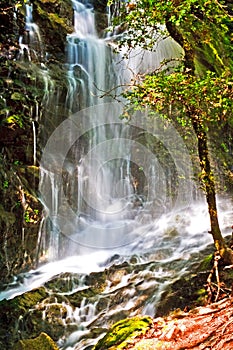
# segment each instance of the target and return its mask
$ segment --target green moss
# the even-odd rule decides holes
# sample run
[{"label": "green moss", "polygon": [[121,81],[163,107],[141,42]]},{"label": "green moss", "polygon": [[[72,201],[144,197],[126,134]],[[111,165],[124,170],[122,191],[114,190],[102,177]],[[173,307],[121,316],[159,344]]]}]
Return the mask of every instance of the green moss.
[{"label": "green moss", "polygon": [[35,305],[46,297],[47,297],[47,293],[43,287],[41,287],[30,292],[24,293],[22,296],[18,297],[17,298],[20,306],[23,307],[27,308],[27,309]]},{"label": "green moss", "polygon": [[57,2],[60,3],[60,1],[54,0],[40,0],[40,2],[45,3],[53,3],[53,4]]},{"label": "green moss", "polygon": [[210,254],[205,258],[203,260],[200,265],[198,269],[198,272],[207,271],[211,270],[212,267],[213,255],[212,253]]},{"label": "green moss", "polygon": [[74,307],[80,307],[81,303],[84,298],[86,298],[92,302],[94,303],[95,302],[97,293],[95,289],[89,288],[82,291],[75,293],[69,297],[69,299]]},{"label": "green moss", "polygon": [[152,323],[152,319],[149,317],[140,317],[136,316],[136,317],[126,319],[118,322],[114,324],[107,334],[100,340],[94,348],[94,350],[118,349],[123,349],[126,344],[130,338],[134,337],[140,334],[144,334],[149,327]]},{"label": "green moss", "polygon": [[198,297],[196,301],[198,305],[205,305],[207,301],[208,297],[208,293],[207,293],[206,289],[202,288],[198,290],[195,293],[195,295],[199,296]]},{"label": "green moss", "polygon": [[[9,313],[9,317],[11,317],[11,319],[16,318],[25,313],[29,309],[45,298],[47,297],[47,293],[43,287],[39,288],[31,291],[23,294],[23,295],[15,297],[14,299],[8,300],[4,300],[0,302],[0,313],[5,315],[6,317]],[[3,325],[1,321],[5,322],[3,321],[5,320],[1,319],[0,324],[0,329]]]},{"label": "green moss", "polygon": [[206,290],[204,288],[200,288],[202,289],[197,290],[196,294],[200,296],[206,293]]},{"label": "green moss", "polygon": [[49,20],[50,20],[52,25],[56,24],[55,25],[56,28],[58,25],[63,27],[68,33],[73,31],[73,29],[69,26],[67,25],[66,20],[67,19],[58,16],[57,14],[53,13],[49,13],[48,16]]},{"label": "green moss", "polygon": [[[17,331],[19,326],[19,319],[23,319],[30,309],[34,307],[38,303],[45,299],[48,295],[44,288],[42,287],[28,292],[9,300],[5,300],[5,299],[0,302],[0,312],[1,316],[0,321],[0,345],[4,343],[7,349],[11,349],[13,344],[14,344],[19,340],[19,336],[20,332]],[[32,333],[32,329],[30,329],[30,334]],[[14,345],[12,349],[15,349]],[[36,335],[40,334],[38,332]],[[9,338],[9,334],[11,335]],[[21,335],[22,338],[22,332]]]},{"label": "green moss", "polygon": [[59,16],[57,13],[55,13],[47,11],[40,6],[38,2],[37,9],[38,13],[41,17],[42,18],[49,20],[50,23],[53,29],[58,30],[58,29],[61,30],[61,26],[66,33],[72,33],[73,31],[73,27],[69,25],[69,22],[66,17]]},{"label": "green moss", "polygon": [[37,338],[24,340],[20,340],[16,345],[14,349],[17,350],[58,350],[58,348],[53,340],[45,333],[41,333]]}]

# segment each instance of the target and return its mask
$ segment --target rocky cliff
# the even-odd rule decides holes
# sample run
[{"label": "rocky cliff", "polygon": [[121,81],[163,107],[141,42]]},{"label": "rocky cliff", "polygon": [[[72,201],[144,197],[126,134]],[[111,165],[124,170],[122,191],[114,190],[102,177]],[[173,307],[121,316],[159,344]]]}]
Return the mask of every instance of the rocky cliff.
[{"label": "rocky cliff", "polygon": [[[64,65],[66,57],[66,35],[73,32],[73,9],[71,0],[35,0],[26,4],[33,5],[33,23],[25,23],[28,15],[25,0],[2,0],[0,11],[0,49],[0,85],[1,89],[0,104],[0,214],[0,272],[1,288],[10,281],[13,275],[35,266],[40,255],[40,232],[44,229],[41,224],[43,208],[38,198],[39,166],[41,151],[51,132],[67,115],[68,111],[64,110],[63,103],[67,90]],[[106,2],[98,0],[94,4],[95,11],[99,24],[98,28],[100,36],[106,26]],[[55,124],[51,125],[51,117],[59,109],[58,117]],[[30,28],[35,31],[33,41],[29,33]]]}]

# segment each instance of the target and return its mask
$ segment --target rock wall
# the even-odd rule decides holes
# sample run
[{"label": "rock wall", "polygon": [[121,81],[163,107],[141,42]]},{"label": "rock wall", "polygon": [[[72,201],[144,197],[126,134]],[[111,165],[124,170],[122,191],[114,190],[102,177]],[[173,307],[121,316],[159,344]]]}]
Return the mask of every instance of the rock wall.
[{"label": "rock wall", "polygon": [[24,30],[24,9],[19,2],[13,1],[3,1],[0,16],[1,30],[0,43],[1,47],[0,62],[1,85],[0,114],[0,196],[1,200],[0,209],[0,269],[1,287],[11,279],[12,274],[30,267],[35,263],[37,235],[41,216],[42,208],[37,198],[38,178],[38,164],[33,161],[33,137],[32,122],[36,104],[41,95],[40,88],[35,86],[35,79],[33,71],[26,66],[24,62],[18,61],[20,50],[18,42]]},{"label": "rock wall", "polygon": [[[25,26],[26,7],[24,0],[2,0],[0,14],[0,50],[0,86],[1,90],[0,105],[0,252],[0,289],[4,289],[5,285],[11,280],[13,275],[35,266],[40,255],[38,249],[40,227],[43,214],[43,208],[38,198],[39,166],[41,151],[51,132],[67,115],[67,111],[63,107],[67,89],[65,77],[64,65],[66,57],[66,35],[73,32],[73,10],[71,0],[33,0],[33,20],[39,27],[41,40],[40,44],[28,42],[29,35]],[[106,9],[106,1],[97,0],[93,5],[100,24],[98,28],[100,36],[107,24]],[[55,124],[51,125],[51,120],[55,110],[60,110]],[[19,44],[20,37],[23,43],[29,46],[29,52],[25,47],[23,51]],[[34,145],[36,137],[36,151]]]}]

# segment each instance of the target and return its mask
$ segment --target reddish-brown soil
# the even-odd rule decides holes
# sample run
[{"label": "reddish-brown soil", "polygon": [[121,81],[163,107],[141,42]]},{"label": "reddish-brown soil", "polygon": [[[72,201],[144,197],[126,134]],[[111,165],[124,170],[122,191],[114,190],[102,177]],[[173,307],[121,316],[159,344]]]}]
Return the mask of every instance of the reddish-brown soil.
[{"label": "reddish-brown soil", "polygon": [[226,298],[218,302],[204,307],[199,307],[187,313],[181,312],[165,318],[157,318],[155,319],[152,327],[142,336],[134,339],[127,349],[142,350],[152,350],[156,349],[167,350],[203,349],[224,350],[233,350],[233,298]]}]

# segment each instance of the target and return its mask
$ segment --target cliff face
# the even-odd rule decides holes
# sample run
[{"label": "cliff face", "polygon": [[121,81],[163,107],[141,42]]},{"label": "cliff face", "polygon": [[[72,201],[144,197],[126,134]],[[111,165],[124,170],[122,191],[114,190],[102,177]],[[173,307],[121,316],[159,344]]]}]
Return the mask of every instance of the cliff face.
[{"label": "cliff face", "polygon": [[[19,38],[23,33],[25,24],[23,6],[15,6],[20,4],[13,0],[11,1],[3,1],[0,14],[1,30],[0,42],[1,48],[0,61],[1,87],[0,144],[1,156],[0,169],[0,195],[1,199],[0,210],[0,277],[3,284],[9,280],[12,274],[27,267],[31,266],[35,259],[35,253],[38,229],[41,216],[41,206],[37,198],[36,191],[38,184],[38,169],[37,164],[33,160],[33,138],[32,123],[36,98],[39,98],[41,94],[35,86],[33,72],[27,69],[26,63],[19,61]],[[36,123],[33,127],[37,128]]]},{"label": "cliff face", "polygon": [[[1,89],[0,108],[0,216],[0,279],[2,284],[0,288],[4,288],[4,284],[9,282],[14,274],[28,269],[36,265],[40,254],[38,247],[41,224],[43,208],[38,198],[39,166],[41,151],[51,132],[67,115],[68,111],[64,110],[63,103],[67,90],[64,66],[66,55],[66,35],[73,32],[73,10],[71,0],[33,0],[33,20],[39,28],[39,38],[36,32],[35,37],[30,43],[28,23],[25,23],[26,13],[26,6],[23,0],[5,0],[1,2],[0,17],[1,28],[0,35],[0,85]],[[97,19],[100,24],[98,28],[100,35],[107,24],[106,10],[106,2],[99,0],[93,4]],[[55,109],[59,111],[57,118],[51,127],[51,118],[54,114]]]}]

